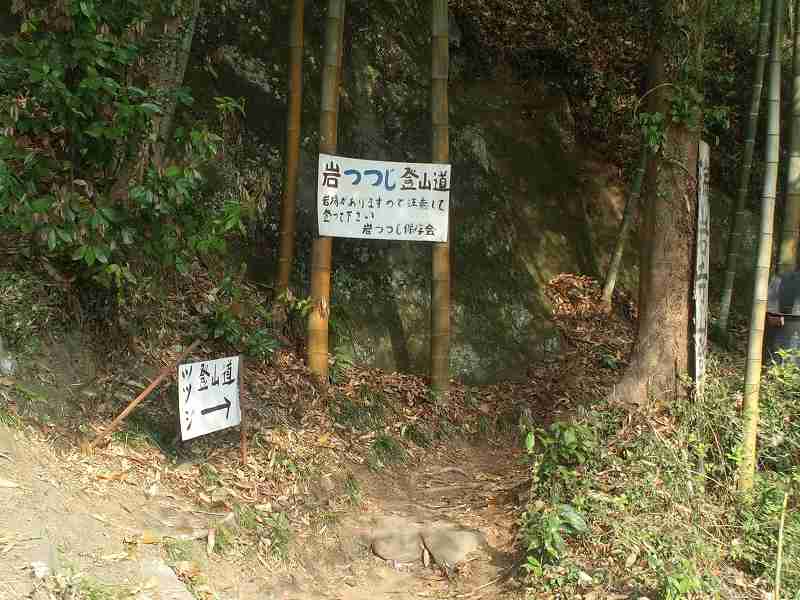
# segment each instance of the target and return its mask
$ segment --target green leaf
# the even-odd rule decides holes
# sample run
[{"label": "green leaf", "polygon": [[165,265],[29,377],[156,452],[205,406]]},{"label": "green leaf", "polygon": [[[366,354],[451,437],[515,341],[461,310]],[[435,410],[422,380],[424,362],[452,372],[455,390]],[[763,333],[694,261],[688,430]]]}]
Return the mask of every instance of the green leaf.
[{"label": "green leaf", "polygon": [[574,446],[577,441],[577,437],[575,432],[572,428],[568,428],[564,430],[563,439],[564,443],[568,446]]},{"label": "green leaf", "polygon": [[162,112],[161,108],[156,104],[147,102],[139,105],[140,110],[145,113],[149,115],[157,114],[161,114]]},{"label": "green leaf", "polygon": [[170,178],[174,178],[178,177],[182,174],[182,170],[176,165],[172,165],[167,168],[165,172],[166,176]]},{"label": "green leaf", "polygon": [[95,262],[96,257],[95,252],[93,247],[87,246],[84,253],[83,258],[87,266],[93,266]]},{"label": "green leaf", "polygon": [[535,436],[534,432],[530,431],[527,435],[525,441],[525,447],[528,452],[532,452],[535,445]]},{"label": "green leaf", "polygon": [[56,249],[57,243],[56,231],[52,228],[47,232],[47,238],[48,248],[52,251]]},{"label": "green leaf", "polygon": [[584,519],[571,505],[565,504],[561,504],[559,507],[559,516],[570,525],[575,532],[580,533],[586,533],[588,530],[588,525]]},{"label": "green leaf", "polygon": [[76,261],[84,259],[83,258],[86,250],[86,246],[80,246],[74,251],[72,255],[72,259]]},{"label": "green leaf", "polygon": [[119,215],[117,210],[112,207],[101,207],[99,210],[108,221],[113,223],[119,221]]},{"label": "green leaf", "polygon": [[42,197],[34,200],[29,204],[33,213],[46,213],[52,204],[53,199],[49,197]]}]

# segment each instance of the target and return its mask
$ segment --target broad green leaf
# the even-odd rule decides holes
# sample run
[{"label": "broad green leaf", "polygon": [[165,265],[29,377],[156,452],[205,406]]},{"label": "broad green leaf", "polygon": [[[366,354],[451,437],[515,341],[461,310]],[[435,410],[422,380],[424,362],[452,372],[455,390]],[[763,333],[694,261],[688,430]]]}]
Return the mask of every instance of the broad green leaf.
[{"label": "broad green leaf", "polygon": [[52,204],[53,199],[49,197],[41,197],[32,201],[30,205],[33,213],[46,213]]},{"label": "broad green leaf", "polygon": [[584,533],[588,531],[588,525],[584,519],[571,505],[565,504],[561,504],[559,507],[559,516],[565,521],[578,533]]},{"label": "broad green leaf", "polygon": [[147,102],[139,105],[139,108],[144,112],[149,115],[156,114],[161,114],[162,110],[157,104]]},{"label": "broad green leaf", "polygon": [[527,451],[530,452],[532,451],[535,445],[535,436],[534,432],[530,431],[527,435],[525,441],[525,446]]}]

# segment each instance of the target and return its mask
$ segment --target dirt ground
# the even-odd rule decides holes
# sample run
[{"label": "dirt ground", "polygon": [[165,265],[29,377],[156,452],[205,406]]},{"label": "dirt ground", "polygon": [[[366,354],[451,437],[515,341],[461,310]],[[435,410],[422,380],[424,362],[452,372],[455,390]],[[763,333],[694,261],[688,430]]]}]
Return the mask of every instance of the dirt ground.
[{"label": "dirt ground", "polygon": [[[361,484],[359,505],[338,505],[329,500],[325,523],[308,519],[292,524],[294,538],[290,555],[283,560],[267,559],[256,551],[208,553],[208,533],[230,518],[224,508],[216,512],[165,483],[175,471],[193,472],[197,465],[155,461],[124,444],[116,442],[88,457],[76,447],[56,449],[40,431],[1,427],[0,432],[0,504],[7,509],[0,512],[0,599],[35,598],[45,590],[55,595],[67,585],[50,582],[41,569],[78,581],[86,598],[161,597],[155,593],[156,582],[143,577],[143,565],[150,561],[165,561],[196,597],[226,599],[273,598],[300,599],[451,598],[496,597],[502,589],[506,598],[516,596],[508,577],[514,565],[515,520],[520,512],[512,489],[524,478],[524,465],[518,464],[516,450],[469,446],[431,448],[422,463],[373,472],[363,467],[357,475]],[[414,523],[446,523],[481,533],[485,543],[447,574],[436,563],[425,566],[421,560],[398,563],[376,557],[369,545],[376,532],[393,535]],[[176,556],[174,545],[179,543],[181,556]]]}]

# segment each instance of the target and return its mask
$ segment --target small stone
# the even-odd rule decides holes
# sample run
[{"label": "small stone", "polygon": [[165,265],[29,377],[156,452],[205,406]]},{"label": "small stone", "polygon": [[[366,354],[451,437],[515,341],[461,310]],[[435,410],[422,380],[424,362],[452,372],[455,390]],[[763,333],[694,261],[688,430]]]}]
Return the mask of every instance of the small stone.
[{"label": "small stone", "polygon": [[438,565],[452,567],[462,561],[472,552],[478,549],[484,540],[479,532],[449,528],[428,530],[422,534],[425,546],[429,550],[434,561]]},{"label": "small stone", "polygon": [[178,578],[173,570],[160,560],[144,560],[140,565],[140,576],[143,583],[142,588],[136,600],[155,600],[155,598],[169,598],[173,600],[194,600],[192,596],[186,587]]},{"label": "small stone", "polygon": [[371,546],[374,554],[383,559],[388,561],[407,562],[419,560],[421,556],[421,546],[419,536],[416,532],[410,533],[406,532],[387,535],[374,539]]},{"label": "small stone", "polygon": [[6,353],[0,353],[0,376],[11,377],[16,373],[17,367],[17,361],[10,354]]},{"label": "small stone", "polygon": [[38,579],[43,579],[47,577],[51,574],[51,569],[45,562],[41,561],[33,561],[31,565],[34,577]]}]

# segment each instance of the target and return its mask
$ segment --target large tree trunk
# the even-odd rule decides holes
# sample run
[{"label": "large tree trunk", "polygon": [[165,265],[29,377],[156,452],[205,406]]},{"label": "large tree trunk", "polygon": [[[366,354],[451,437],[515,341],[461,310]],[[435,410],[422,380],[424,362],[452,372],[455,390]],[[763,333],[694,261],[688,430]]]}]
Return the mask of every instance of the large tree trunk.
[{"label": "large tree trunk", "polygon": [[[797,255],[800,221],[800,58],[797,53],[800,46],[800,27],[796,27],[793,34],[792,80],[791,91],[791,121],[788,133],[789,162],[786,170],[785,191],[785,208],[779,257],[779,273],[785,273],[794,270],[797,264]],[[800,8],[800,0],[795,0],[794,15]]]},{"label": "large tree trunk", "polygon": [[[435,392],[446,393],[449,389],[450,315],[451,274],[450,263],[450,234],[446,243],[433,243],[432,256],[431,336],[431,387]],[[434,163],[447,163],[449,159],[449,121],[448,98],[449,56],[449,25],[447,0],[432,0],[432,85],[431,108],[432,130],[432,158]]]},{"label": "large tree trunk", "polygon": [[[640,273],[640,304],[638,336],[629,365],[615,391],[616,398],[624,403],[639,404],[651,399],[659,401],[676,399],[681,392],[679,378],[688,372],[690,293],[696,223],[697,157],[700,127],[698,123],[676,122],[667,117],[663,145],[652,154],[646,173],[646,193],[643,197],[642,218],[642,237],[644,249]],[[670,115],[670,102],[678,84],[696,84],[703,37],[705,0],[695,0],[687,2],[656,2],[661,19],[659,39],[651,56],[649,112]],[[678,19],[694,24],[694,30],[684,31],[675,24]],[[683,79],[683,65],[689,65],[690,80]]]},{"label": "large tree trunk", "polygon": [[277,293],[280,294],[288,289],[294,255],[295,239],[297,173],[299,159],[302,91],[303,28],[305,0],[294,0],[292,7],[292,17],[289,46],[289,107],[287,119],[286,173],[284,194],[281,211]]},{"label": "large tree trunk", "polygon": [[[330,289],[332,254],[332,237],[317,237],[314,241],[312,249],[311,292],[312,307],[308,322],[308,364],[311,371],[321,383],[327,382],[329,369],[329,337]],[[320,126],[320,141],[319,148],[321,153],[335,154],[337,149],[338,131],[339,85],[341,77],[342,43],[344,26],[345,0],[329,0],[328,4],[322,84]]]},{"label": "large tree trunk", "polygon": [[772,29],[773,34],[770,55],[767,107],[768,115],[765,168],[762,195],[761,220],[757,262],[755,272],[753,298],[748,346],[743,405],[743,442],[739,476],[739,486],[741,490],[749,490],[753,484],[756,461],[756,445],[759,417],[759,397],[761,377],[764,329],[767,305],[770,264],[772,252],[773,228],[780,148],[780,91],[783,0],[775,0]]},{"label": "large tree trunk", "polygon": [[755,142],[766,61],[768,55],[770,23],[774,0],[761,0],[757,53],[752,88],[750,110],[745,137],[745,142],[737,196],[728,247],[725,276],[723,284],[719,321],[719,326],[722,331],[726,331],[730,312],[738,258],[747,211],[746,207]]}]

